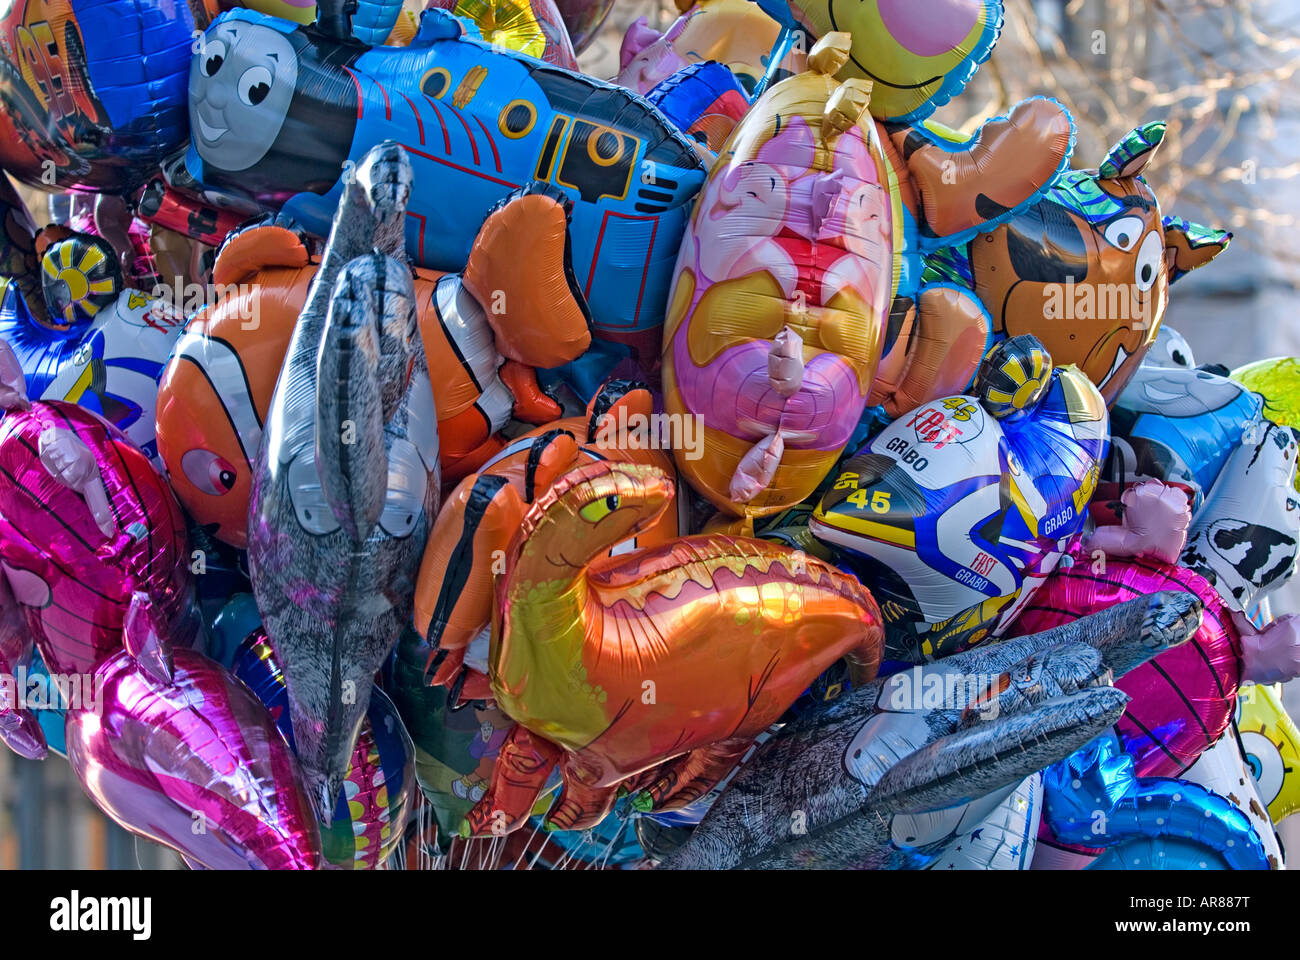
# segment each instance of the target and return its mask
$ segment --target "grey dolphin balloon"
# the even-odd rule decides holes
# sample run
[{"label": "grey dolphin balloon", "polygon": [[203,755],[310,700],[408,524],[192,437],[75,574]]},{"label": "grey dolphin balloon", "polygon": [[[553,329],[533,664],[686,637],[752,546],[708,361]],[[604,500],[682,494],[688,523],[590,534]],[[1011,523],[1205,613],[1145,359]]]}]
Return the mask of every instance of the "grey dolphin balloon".
[{"label": "grey dolphin balloon", "polygon": [[801,868],[912,869],[929,867],[957,836],[957,827],[986,817],[1029,775],[1065,757],[1107,729],[1122,713],[1129,698],[1110,681],[1192,635],[1201,623],[1202,603],[1190,593],[1168,592],[1134,600],[1042,633],[987,645],[860,687],[819,711],[799,717],[753,754],[692,834],[663,860],[667,869]]},{"label": "grey dolphin balloon", "polygon": [[402,226],[412,175],[403,149],[388,141],[373,148],[362,161],[340,204],[324,255],[291,341],[271,405],[251,489],[248,543],[250,573],[257,605],[285,675],[297,748],[318,814],[328,822],[370,699],[373,677],[411,619],[415,577],[438,500],[439,483],[436,417],[423,346],[417,328],[412,275],[403,255]]}]

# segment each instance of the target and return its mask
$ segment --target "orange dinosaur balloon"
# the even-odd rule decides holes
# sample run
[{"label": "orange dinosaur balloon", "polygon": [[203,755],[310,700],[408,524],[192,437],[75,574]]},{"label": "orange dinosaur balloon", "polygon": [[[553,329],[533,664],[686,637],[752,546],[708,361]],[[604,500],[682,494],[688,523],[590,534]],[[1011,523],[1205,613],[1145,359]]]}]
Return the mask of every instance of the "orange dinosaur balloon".
[{"label": "orange dinosaur balloon", "polygon": [[814,679],[841,657],[847,657],[856,682],[875,676],[884,640],[879,610],[867,589],[832,566],[775,542],[701,534],[611,558],[609,548],[656,524],[675,499],[672,477],[653,466],[604,461],[568,473],[532,506],[513,541],[497,589],[490,661],[492,688],[499,707],[518,724],[498,755],[490,788],[460,829],[464,835],[508,832],[522,823],[558,763],[564,787],[546,818],[554,829],[583,829],[602,820],[623,786],[643,792],[634,801],[639,808],[673,809],[685,806],[711,789]]},{"label": "orange dinosaur balloon", "polygon": [[[452,702],[488,699],[492,696],[486,671],[487,641],[492,614],[495,574],[502,572],[502,560],[529,507],[569,470],[604,459],[652,465],[673,474],[672,455],[656,447],[648,426],[654,403],[648,387],[631,381],[616,380],[605,383],[590,402],[586,415],[559,420],[519,436],[482,466],[481,471],[463,479],[441,508],[425,550],[417,583],[413,624],[434,652],[426,666],[426,678],[432,686],[446,685],[453,690]],[[611,553],[659,545],[679,535],[677,511],[668,511],[631,540],[611,546]]]}]

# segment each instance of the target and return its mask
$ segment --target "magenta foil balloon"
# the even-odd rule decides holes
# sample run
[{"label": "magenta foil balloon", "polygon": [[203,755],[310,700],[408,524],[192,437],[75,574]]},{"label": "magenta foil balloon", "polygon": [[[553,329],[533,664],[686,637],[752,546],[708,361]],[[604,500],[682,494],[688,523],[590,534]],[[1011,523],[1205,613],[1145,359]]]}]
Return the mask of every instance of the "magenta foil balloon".
[{"label": "magenta foil balloon", "polygon": [[1034,595],[1014,625],[1018,636],[1042,631],[1133,598],[1165,590],[1191,591],[1205,603],[1202,626],[1188,642],[1166,651],[1114,683],[1133,699],[1117,726],[1127,751],[1135,758],[1137,776],[1176,777],[1220,738],[1231,720],[1241,676],[1242,642],[1223,601],[1210,581],[1187,568],[1143,559],[1094,558],[1076,547],[1073,567],[1057,569]]},{"label": "magenta foil balloon", "polygon": [[187,642],[185,622],[190,612],[191,586],[183,518],[167,483],[143,453],[120,432],[95,414],[68,402],[33,402],[29,409],[9,409],[0,422],[0,563],[48,670],[53,675],[88,674],[103,657],[121,648],[123,621],[134,591],[145,592],[171,625],[176,642]]},{"label": "magenta foil balloon", "polygon": [[23,708],[19,702],[22,696],[19,681],[19,668],[25,668],[30,664],[33,645],[30,632],[5,578],[0,575],[0,740],[18,755],[30,759],[42,759],[47,755],[48,746],[35,714],[31,710]]},{"label": "magenta foil balloon", "polygon": [[110,817],[131,832],[175,849],[192,865],[214,868],[316,869],[321,863],[320,835],[314,812],[304,793],[296,761],[268,713],[251,691],[219,664],[186,648],[173,651],[172,682],[153,674],[123,650],[103,662],[95,672],[96,685],[102,683],[101,704],[69,710],[66,725],[68,759],[90,798]]}]

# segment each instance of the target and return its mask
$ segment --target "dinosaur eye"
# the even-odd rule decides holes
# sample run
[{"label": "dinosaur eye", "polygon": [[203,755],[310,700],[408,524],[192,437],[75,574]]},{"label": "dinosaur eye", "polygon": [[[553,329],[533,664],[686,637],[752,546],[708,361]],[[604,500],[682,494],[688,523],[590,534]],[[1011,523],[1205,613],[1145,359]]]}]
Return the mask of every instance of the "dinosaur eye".
[{"label": "dinosaur eye", "polygon": [[1114,220],[1105,227],[1104,236],[1108,243],[1125,252],[1132,250],[1137,244],[1143,233],[1145,228],[1144,222],[1141,218],[1133,216],[1125,216]]},{"label": "dinosaur eye", "polygon": [[237,477],[236,469],[223,458],[209,450],[197,448],[188,451],[181,457],[181,466],[185,476],[199,491],[212,496],[221,496],[227,493],[234,487]]},{"label": "dinosaur eye", "polygon": [[618,495],[610,495],[586,505],[579,511],[582,518],[591,523],[596,523],[618,509],[620,504],[620,499]]},{"label": "dinosaur eye", "polygon": [[1145,237],[1137,254],[1134,270],[1134,281],[1139,291],[1145,292],[1153,286],[1162,267],[1163,251],[1163,245],[1160,235],[1153,230]]}]

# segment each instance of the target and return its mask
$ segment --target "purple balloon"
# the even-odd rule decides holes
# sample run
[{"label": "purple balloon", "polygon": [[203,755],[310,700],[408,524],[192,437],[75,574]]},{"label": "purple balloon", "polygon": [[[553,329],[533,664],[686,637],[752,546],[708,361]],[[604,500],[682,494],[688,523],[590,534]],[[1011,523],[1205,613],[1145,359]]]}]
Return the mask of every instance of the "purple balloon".
[{"label": "purple balloon", "polygon": [[580,53],[592,42],[612,9],[615,0],[556,0],[555,4],[566,27],[575,52]]},{"label": "purple balloon", "polygon": [[131,832],[177,850],[192,867],[220,868],[316,869],[321,865],[321,840],[316,818],[303,790],[298,765],[263,704],[223,666],[183,647],[159,656],[156,637],[135,644],[128,638],[127,649],[104,660],[95,670],[96,696],[69,709],[66,726],[68,759],[88,795],[110,817]]}]

